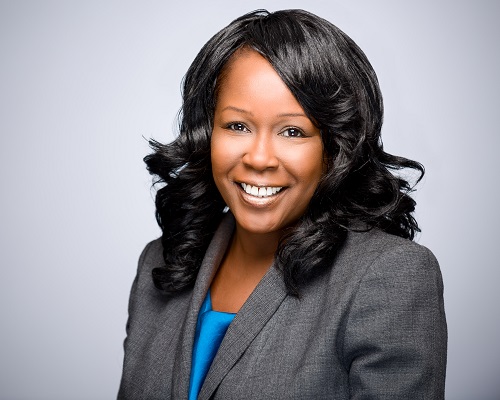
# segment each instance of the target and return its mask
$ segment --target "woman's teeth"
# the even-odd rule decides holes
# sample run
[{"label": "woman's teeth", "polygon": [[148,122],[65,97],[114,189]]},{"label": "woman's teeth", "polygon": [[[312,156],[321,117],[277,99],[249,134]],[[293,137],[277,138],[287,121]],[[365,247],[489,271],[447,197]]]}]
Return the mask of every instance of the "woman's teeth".
[{"label": "woman's teeth", "polygon": [[245,183],[241,183],[241,185],[244,191],[249,194],[253,196],[260,197],[266,197],[271,196],[279,192],[282,188],[283,187],[259,187],[250,185]]}]

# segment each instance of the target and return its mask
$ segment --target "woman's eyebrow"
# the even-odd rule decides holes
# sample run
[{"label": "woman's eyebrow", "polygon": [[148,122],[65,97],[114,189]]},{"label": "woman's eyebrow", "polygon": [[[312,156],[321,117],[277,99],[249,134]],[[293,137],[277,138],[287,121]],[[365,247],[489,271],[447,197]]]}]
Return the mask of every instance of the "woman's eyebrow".
[{"label": "woman's eyebrow", "polygon": [[303,113],[281,113],[283,114],[279,114],[278,117],[302,117],[309,118]]},{"label": "woman's eyebrow", "polygon": [[[246,110],[233,106],[227,106],[222,109],[222,111],[224,111],[229,110],[253,116],[253,112]],[[302,113],[297,113],[292,112],[288,113],[281,113],[276,116],[280,118],[285,117],[303,117],[308,118],[306,114]]]},{"label": "woman's eyebrow", "polygon": [[253,113],[249,111],[233,106],[225,106],[221,111],[231,110],[237,112],[250,115],[251,116],[253,116]]}]

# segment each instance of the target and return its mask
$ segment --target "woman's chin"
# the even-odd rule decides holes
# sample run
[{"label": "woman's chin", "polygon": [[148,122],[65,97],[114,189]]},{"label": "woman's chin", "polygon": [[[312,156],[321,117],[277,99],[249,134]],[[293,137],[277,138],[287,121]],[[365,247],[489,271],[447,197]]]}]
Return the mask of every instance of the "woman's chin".
[{"label": "woman's chin", "polygon": [[279,221],[270,219],[266,219],[257,217],[253,218],[238,218],[238,216],[234,216],[236,220],[238,229],[242,232],[257,235],[266,235],[276,233],[282,231],[284,225]]}]

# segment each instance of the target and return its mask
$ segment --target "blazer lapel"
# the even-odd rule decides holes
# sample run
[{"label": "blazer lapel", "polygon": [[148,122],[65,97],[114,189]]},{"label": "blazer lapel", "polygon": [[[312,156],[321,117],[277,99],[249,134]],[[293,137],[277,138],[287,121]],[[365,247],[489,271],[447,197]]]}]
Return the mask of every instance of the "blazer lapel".
[{"label": "blazer lapel", "polygon": [[235,317],[227,331],[209,370],[199,394],[198,399],[203,400],[209,399],[220,383],[276,311],[287,295],[286,290],[281,273],[273,266],[272,266],[252,293]]},{"label": "blazer lapel", "polygon": [[228,213],[223,219],[212,240],[209,246],[199,271],[187,313],[183,323],[179,342],[176,349],[172,381],[172,398],[177,399],[183,399],[188,397],[191,365],[192,351],[198,315],[200,309],[212,281],[225,253],[233,233],[234,227],[234,220],[233,215]]}]

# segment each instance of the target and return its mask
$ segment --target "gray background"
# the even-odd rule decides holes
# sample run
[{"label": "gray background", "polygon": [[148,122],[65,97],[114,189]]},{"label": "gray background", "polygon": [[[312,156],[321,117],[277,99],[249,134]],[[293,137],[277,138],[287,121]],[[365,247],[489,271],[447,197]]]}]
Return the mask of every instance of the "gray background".
[{"label": "gray background", "polygon": [[208,38],[236,17],[255,8],[305,8],[335,23],[353,38],[367,54],[379,76],[386,106],[383,136],[387,151],[421,161],[428,172],[416,195],[418,203],[417,216],[423,230],[417,241],[431,248],[440,261],[445,282],[446,309],[449,327],[447,399],[492,399],[500,396],[499,310],[499,245],[495,243],[499,222],[498,136],[500,49],[499,5],[493,1],[281,1],[178,1],[174,2],[140,1],[11,1],[0,1],[0,399],[107,399],[115,397],[119,382],[128,295],[140,251],[149,240],[158,236],[150,183],[141,158],[149,152],[145,137],[169,142],[173,137],[176,113],[180,105],[180,81],[195,55]]}]

